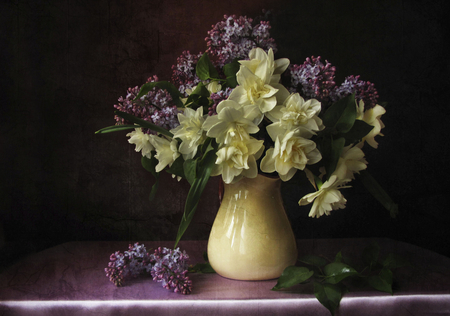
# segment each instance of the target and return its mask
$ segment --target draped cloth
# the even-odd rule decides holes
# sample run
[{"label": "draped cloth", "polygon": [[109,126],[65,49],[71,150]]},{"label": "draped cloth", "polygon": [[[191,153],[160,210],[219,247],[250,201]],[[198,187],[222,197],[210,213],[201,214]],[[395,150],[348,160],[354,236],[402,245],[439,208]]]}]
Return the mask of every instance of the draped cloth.
[{"label": "draped cloth", "polygon": [[[128,249],[128,242],[108,241],[91,241],[87,242],[70,242],[30,255],[0,273],[0,315],[247,315],[330,315],[328,310],[316,300],[312,284],[298,285],[286,290],[270,291],[277,281],[239,281],[227,279],[215,274],[188,274],[193,283],[192,295],[182,295],[165,289],[149,277],[142,277],[126,280],[123,287],[115,287],[105,275],[104,269],[108,264],[110,254],[118,250],[122,252]],[[339,251],[346,257],[358,258],[366,246],[375,241],[381,246],[380,257],[392,252],[402,256],[412,265],[394,271],[396,279],[393,296],[367,288],[357,288],[345,294],[336,315],[450,315],[450,258],[410,244],[389,239],[312,239],[297,241],[300,256],[306,254],[321,255],[332,260]],[[192,264],[203,262],[203,253],[207,247],[207,241],[181,241],[178,246],[189,254]],[[173,247],[174,242],[152,242],[142,242],[149,249],[161,246]]]}]

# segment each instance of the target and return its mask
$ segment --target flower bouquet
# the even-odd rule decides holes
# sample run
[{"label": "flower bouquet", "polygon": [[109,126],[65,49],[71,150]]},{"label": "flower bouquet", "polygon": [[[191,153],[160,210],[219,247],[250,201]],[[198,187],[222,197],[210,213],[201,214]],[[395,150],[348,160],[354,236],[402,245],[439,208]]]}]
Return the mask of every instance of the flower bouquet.
[{"label": "flower bouquet", "polygon": [[136,151],[142,153],[142,166],[156,177],[150,198],[154,198],[158,185],[158,175],[163,169],[178,179],[186,179],[191,185],[176,240],[178,242],[191,221],[200,197],[211,176],[221,176],[225,184],[234,183],[244,178],[254,178],[260,173],[278,176],[283,181],[290,181],[298,171],[311,182],[311,193],[299,198],[299,206],[312,204],[308,215],[312,217],[328,216],[332,210],[344,208],[346,200],[340,190],[348,187],[356,172],[362,174],[363,183],[394,216],[397,207],[365,170],[367,166],[363,150],[364,146],[377,147],[376,137],[384,126],[380,118],[387,110],[378,103],[378,94],[373,83],[361,80],[359,76],[349,76],[338,86],[334,80],[336,68],[319,57],[307,58],[303,65],[291,64],[288,58],[275,59],[276,43],[270,36],[270,23],[262,18],[257,22],[248,17],[225,16],[224,20],[215,25],[206,38],[207,51],[196,55],[184,50],[173,67],[172,81],[159,81],[155,75],[141,86],[128,89],[126,96],[119,98],[115,113],[116,125],[102,129],[97,134],[130,129],[128,143],[136,145]]}]

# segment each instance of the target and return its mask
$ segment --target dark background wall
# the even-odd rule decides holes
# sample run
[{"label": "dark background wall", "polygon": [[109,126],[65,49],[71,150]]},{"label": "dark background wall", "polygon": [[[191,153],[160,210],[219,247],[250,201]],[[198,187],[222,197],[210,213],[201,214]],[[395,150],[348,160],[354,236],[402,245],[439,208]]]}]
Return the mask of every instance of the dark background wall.
[{"label": "dark background wall", "polygon": [[[293,63],[302,63],[307,57],[320,55],[337,67],[336,83],[352,74],[375,83],[382,101],[388,102],[387,113],[383,117],[385,137],[379,137],[379,150],[366,150],[370,171],[399,205],[399,216],[394,220],[356,180],[344,194],[348,200],[347,208],[318,219],[307,218],[308,208],[299,208],[296,204],[301,195],[285,194],[287,210],[298,238],[387,237],[405,241],[450,256],[449,241],[448,177],[445,171],[449,160],[447,123],[448,119],[449,59],[445,46],[448,34],[444,22],[448,8],[447,1],[408,1],[404,0],[328,1],[279,0],[241,1],[110,0],[92,1],[81,0],[41,1],[12,0],[0,2],[1,86],[0,218],[2,265],[11,262],[20,255],[71,240],[122,240],[137,241],[174,239],[188,189],[186,182],[177,183],[165,174],[156,201],[149,203],[147,198],[153,179],[140,165],[140,157],[128,143],[124,133],[93,135],[96,130],[113,124],[113,105],[120,96],[125,96],[127,88],[142,84],[150,76],[155,74],[166,80],[170,79],[171,67],[184,49],[198,54],[206,49],[204,39],[208,30],[226,14],[258,16],[264,8],[273,11],[272,31],[279,48],[278,57],[289,57]],[[203,197],[193,224],[184,239],[206,239],[219,204],[217,196],[218,179],[213,179]]]}]

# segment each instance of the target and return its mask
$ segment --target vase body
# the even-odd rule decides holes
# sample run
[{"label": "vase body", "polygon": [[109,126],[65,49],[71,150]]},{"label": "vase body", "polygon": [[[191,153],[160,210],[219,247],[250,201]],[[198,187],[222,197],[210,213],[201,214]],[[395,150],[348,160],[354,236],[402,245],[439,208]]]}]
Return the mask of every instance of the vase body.
[{"label": "vase body", "polygon": [[225,184],[223,199],[212,228],[208,243],[208,258],[211,265],[218,274],[227,278],[239,280],[265,280],[278,278],[287,266],[295,264],[297,257],[297,249],[294,235],[284,208],[280,191],[281,179],[258,175],[255,179],[244,178],[233,184]]}]

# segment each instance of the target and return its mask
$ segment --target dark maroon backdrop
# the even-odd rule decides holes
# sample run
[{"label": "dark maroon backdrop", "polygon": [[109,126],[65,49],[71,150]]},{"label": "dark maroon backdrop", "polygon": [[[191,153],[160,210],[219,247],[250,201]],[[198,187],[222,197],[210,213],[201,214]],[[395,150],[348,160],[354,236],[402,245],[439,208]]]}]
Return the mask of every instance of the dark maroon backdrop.
[{"label": "dark maroon backdrop", "polygon": [[[152,0],[50,1],[13,0],[0,3],[1,81],[1,155],[0,222],[3,229],[0,248],[2,264],[9,263],[20,255],[69,240],[157,240],[174,238],[188,188],[186,182],[177,183],[165,174],[157,198],[152,204],[146,199],[154,179],[140,167],[140,157],[126,141],[125,133],[94,135],[95,130],[113,124],[113,105],[119,96],[124,96],[128,87],[139,85],[154,73],[162,79],[170,79],[171,66],[184,49],[196,53],[204,51],[206,32],[226,14],[256,16],[265,8],[273,11],[272,32],[279,46],[277,57],[289,57],[293,63],[302,63],[306,57],[319,55],[337,67],[337,82],[352,74],[375,83],[382,100],[388,102],[387,113],[383,118],[386,128],[378,150],[368,150],[369,170],[398,203],[400,214],[394,221],[358,182],[344,193],[348,200],[347,209],[333,212],[331,216],[313,220],[307,217],[308,209],[297,207],[298,193],[290,191],[285,195],[287,210],[298,238],[343,237],[389,237],[409,242],[450,256],[448,245],[450,217],[447,204],[448,178],[445,172],[449,159],[446,125],[448,118],[449,60],[444,44],[448,34],[444,25],[447,1],[349,1],[320,0],[198,1]],[[184,239],[206,239],[218,206],[217,179],[213,179],[202,198],[194,223]]]}]

